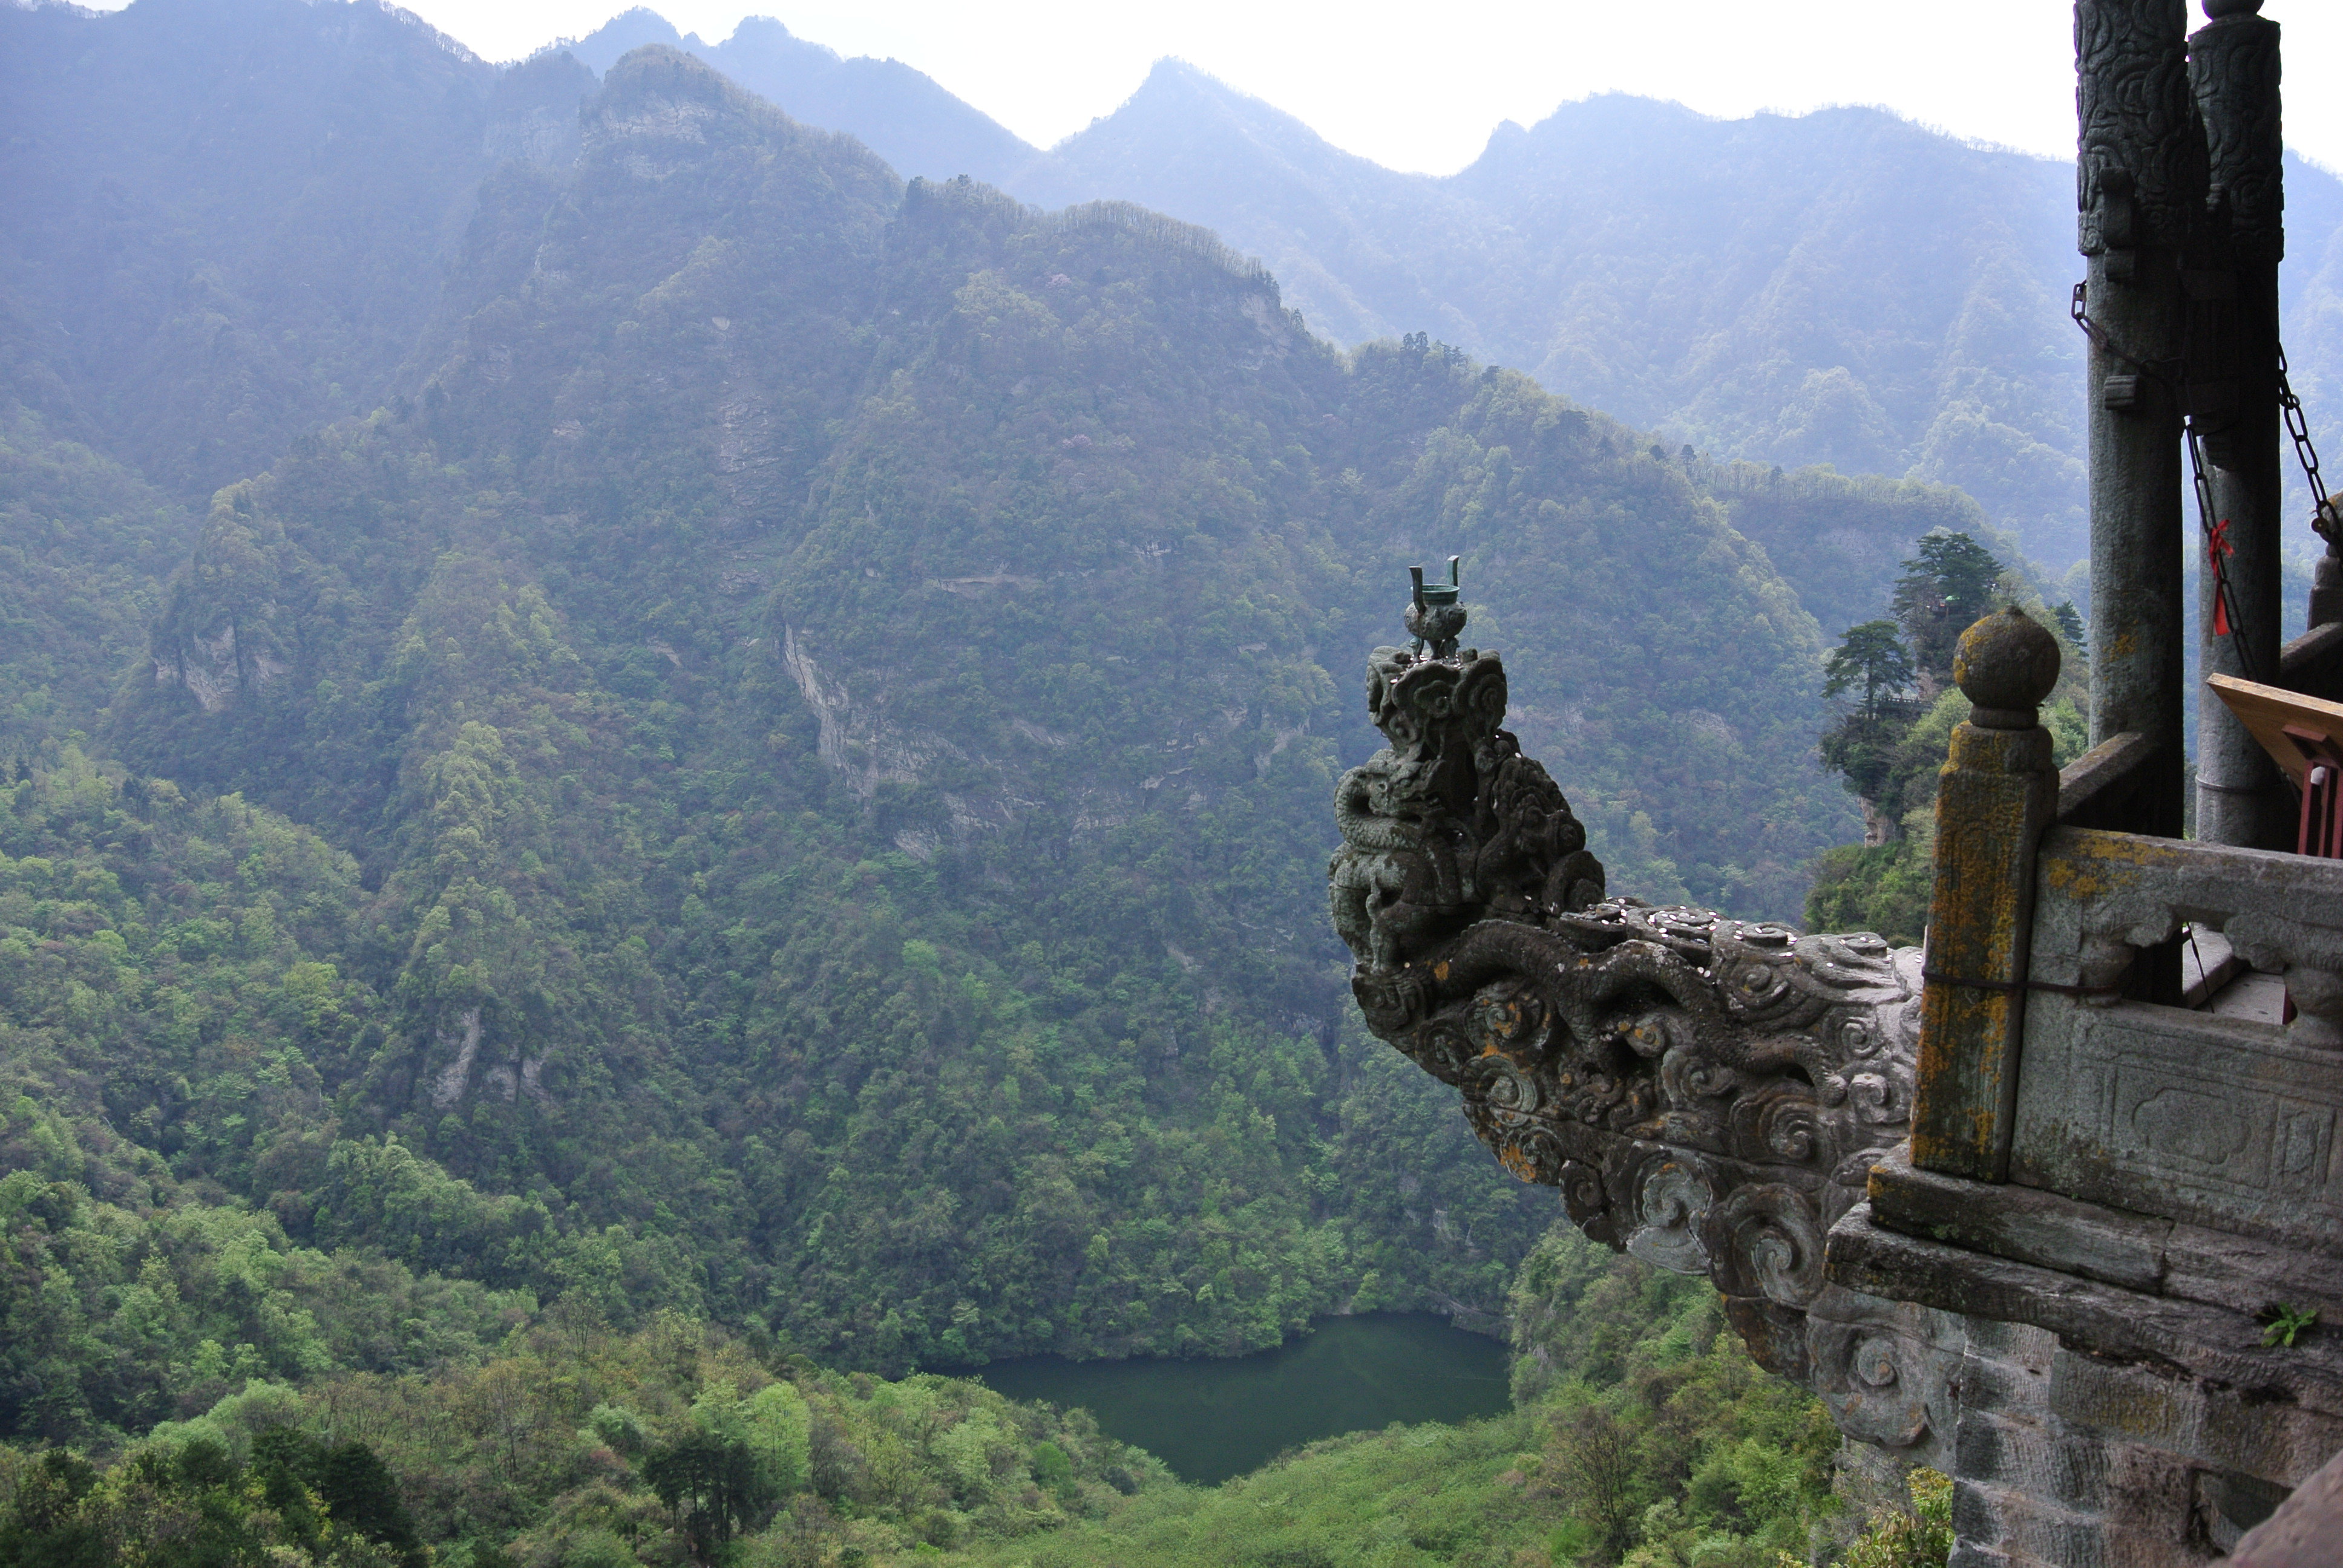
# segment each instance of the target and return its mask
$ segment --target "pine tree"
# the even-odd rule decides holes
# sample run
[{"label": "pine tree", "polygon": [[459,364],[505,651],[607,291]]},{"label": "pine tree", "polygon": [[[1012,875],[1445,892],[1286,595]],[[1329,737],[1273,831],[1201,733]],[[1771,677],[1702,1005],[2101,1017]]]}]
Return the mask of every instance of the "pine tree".
[{"label": "pine tree", "polygon": [[2003,570],[2002,563],[1966,534],[1939,529],[1920,539],[1916,555],[1905,562],[1891,603],[1892,613],[1903,628],[1921,672],[1939,685],[1949,679],[1954,649],[1962,632],[1993,608]]},{"label": "pine tree", "polygon": [[1903,644],[1896,622],[1884,618],[1866,622],[1845,632],[1840,646],[1828,656],[1824,696],[1835,698],[1858,686],[1864,690],[1860,712],[1866,718],[1877,719],[1885,700],[1904,695],[1916,672],[1912,654]]}]

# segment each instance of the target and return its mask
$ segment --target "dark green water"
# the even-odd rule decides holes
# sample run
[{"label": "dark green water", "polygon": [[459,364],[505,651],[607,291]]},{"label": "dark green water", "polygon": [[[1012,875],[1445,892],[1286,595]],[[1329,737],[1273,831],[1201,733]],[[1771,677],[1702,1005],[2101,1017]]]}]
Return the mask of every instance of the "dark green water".
[{"label": "dark green water", "polygon": [[1312,1332],[1277,1350],[1242,1358],[1073,1362],[1052,1356],[992,1362],[973,1373],[1007,1397],[1091,1408],[1108,1434],[1156,1454],[1188,1482],[1210,1485],[1256,1468],[1282,1450],[1328,1436],[1398,1422],[1456,1422],[1499,1413],[1509,1404],[1505,1348],[1428,1314],[1378,1313],[1319,1320]]}]

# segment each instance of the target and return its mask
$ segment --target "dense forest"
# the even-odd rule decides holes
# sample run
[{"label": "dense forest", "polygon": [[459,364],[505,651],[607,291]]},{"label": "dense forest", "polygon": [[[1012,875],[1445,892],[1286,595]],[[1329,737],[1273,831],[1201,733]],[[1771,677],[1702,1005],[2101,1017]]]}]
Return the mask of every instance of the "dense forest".
[{"label": "dense forest", "polygon": [[[1462,554],[1474,640],[1505,653],[1523,743],[1561,779],[1620,890],[1785,918],[1805,902],[1816,857],[1862,824],[1815,738],[1846,719],[1824,631],[1875,616],[1936,538],[2017,555],[1971,498],[1936,485],[1711,460],[1417,332],[1343,350],[1312,334],[1269,273],[1196,228],[1119,203],[1041,211],[968,179],[905,181],[860,142],[802,126],[681,52],[640,48],[595,76],[564,53],[502,71],[376,7],[144,0],[120,15],[6,9],[10,178],[50,196],[0,270],[0,1498],[14,1560],[106,1563],[145,1540],[167,1562],[509,1562],[1196,1561],[1304,1496],[1267,1562],[1427,1561],[1765,1563],[1793,1554],[1929,1549],[1896,1484],[1845,1469],[1814,1405],[1749,1366],[1705,1291],[1547,1234],[1556,1204],[1487,1160],[1443,1091],[1358,1026],[1322,903],[1333,779],[1376,743],[1355,694],[1366,650],[1395,638],[1409,564]],[[1322,1313],[1425,1309],[1520,1339],[1517,1411],[1494,1423],[1344,1439],[1221,1490],[1190,1489],[1090,1422],[937,1374],[1012,1355],[1220,1356],[1274,1346]],[[1338,1503],[1418,1489],[1424,1516]]]},{"label": "dense forest", "polygon": [[[553,1241],[623,1230],[633,1296],[746,1316],[872,1368],[1046,1348],[1118,1353],[1262,1346],[1333,1305],[1450,1300],[1490,1312],[1544,1209],[1480,1159],[1437,1101],[1349,1026],[1318,892],[1332,768],[1364,731],[1332,678],[1384,631],[1413,539],[1457,539],[1520,671],[1524,730],[1548,734],[1620,871],[1663,896],[1795,909],[1804,860],[1837,833],[1845,808],[1810,761],[1815,623],[1678,458],[1513,377],[1424,342],[1336,356],[1278,310],[1273,284],[1193,232],[1121,208],[1043,216],[971,186],[900,186],[860,147],[800,130],[680,56],[645,52],[612,75],[567,183],[514,166],[487,186],[450,294],[443,367],[373,417],[306,436],[266,475],[224,488],[152,618],[148,657],[112,701],[92,783],[140,837],[112,875],[156,875],[154,780],[301,823],[353,859],[344,907],[288,940],[339,978],[360,1043],[315,1054],[324,1100],[306,1131],[272,1118],[249,1131],[311,1151],[266,1179],[188,1145],[191,1171],[337,1227],[333,1161],[390,1146],[499,1196],[454,1252],[512,1256],[487,1282],[544,1289]],[[24,767],[18,857],[104,862],[106,833],[55,804],[85,765],[54,745]],[[81,916],[123,940],[98,985],[127,1035],[148,1038],[164,910]],[[194,1098],[106,1108],[111,1126],[202,1119]],[[1672,713],[1681,731],[1664,765],[1648,766],[1637,736]],[[112,1044],[69,1027],[27,1062]],[[202,1085],[217,1068],[172,1059],[151,1080]],[[1438,1219],[1400,1191],[1443,1173]]]},{"label": "dense forest", "polygon": [[0,1451],[0,1549],[28,1568],[139,1560],[515,1568],[719,1562],[757,1568],[904,1561],[1071,1568],[1102,1563],[1328,1568],[1355,1563],[1535,1568],[1602,1561],[1639,1568],[1771,1568],[1823,1558],[1854,1568],[1935,1568],[1950,1549],[1949,1483],[1926,1470],[1905,1479],[1838,1462],[1838,1438],[1820,1403],[1753,1365],[1707,1284],[1613,1255],[1562,1223],[1540,1241],[1513,1286],[1514,1409],[1464,1427],[1402,1426],[1315,1442],[1216,1489],[1185,1486],[1149,1456],[1103,1435],[1086,1412],[1010,1402],[976,1382],[922,1373],[898,1380],[825,1370],[762,1334],[737,1335],[670,1311],[626,1333],[576,1304],[518,1322],[484,1354],[427,1374],[319,1369],[299,1385],[256,1377],[188,1418],[166,1422],[99,1464],[63,1448]]}]

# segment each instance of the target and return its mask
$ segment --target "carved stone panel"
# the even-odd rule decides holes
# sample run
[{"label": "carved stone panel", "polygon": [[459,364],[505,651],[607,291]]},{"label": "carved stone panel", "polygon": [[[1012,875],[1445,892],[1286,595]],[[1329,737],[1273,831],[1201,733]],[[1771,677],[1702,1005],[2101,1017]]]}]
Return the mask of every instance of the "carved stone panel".
[{"label": "carved stone panel", "polygon": [[2043,998],[2029,1012],[2028,1050],[2021,1079],[2013,1179],[2129,1210],[2330,1245],[2343,1219],[2343,1173],[2335,1169],[2335,1125],[2343,1106],[2343,1086],[2333,1057],[2288,1046],[2279,1027],[2137,1002],[2093,1010]]},{"label": "carved stone panel", "polygon": [[[2335,1251],[2343,1218],[2343,1164],[2338,1164],[2337,1122],[2343,1118],[2343,1053],[2336,1050],[2338,969],[2343,969],[2343,861],[2068,829],[2046,836],[2040,859],[2032,973],[2047,985],[2028,998],[2011,1171],[2013,1180],[2124,1209]],[[2113,998],[2138,950],[2176,935],[2185,924],[2221,930],[2257,970],[2285,975],[2298,1015],[2287,1026]]]}]

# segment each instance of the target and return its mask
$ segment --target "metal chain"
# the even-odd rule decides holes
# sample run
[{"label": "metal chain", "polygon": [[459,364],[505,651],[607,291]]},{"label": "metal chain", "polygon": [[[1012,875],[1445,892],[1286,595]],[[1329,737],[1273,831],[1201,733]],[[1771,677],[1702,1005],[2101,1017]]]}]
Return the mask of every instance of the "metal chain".
[{"label": "metal chain", "polygon": [[2329,500],[2320,470],[2318,458],[2301,403],[2290,386],[2287,357],[2281,342],[2278,348],[2278,392],[2286,425],[2305,476],[2313,502],[2312,528],[2333,548],[2343,548],[2343,538],[2338,538],[2338,521],[2329,509]]},{"label": "metal chain", "polygon": [[[2258,678],[2255,658],[2226,562],[2234,548],[2227,538],[2229,521],[2216,519],[2212,490],[2203,459],[2200,435],[2192,414],[2185,421],[2185,435],[2208,567],[2214,577],[2217,598],[2217,622],[2225,622],[2240,672],[2248,679]],[[2167,362],[2160,367],[2129,355],[2087,315],[2087,284],[2077,282],[2070,297],[2070,317],[2097,347],[2165,388],[2184,412],[2190,408],[2187,357]],[[2315,493],[2323,497],[2323,488],[2316,478],[2315,450],[2310,457]],[[2285,387],[2282,351],[2280,387]],[[2307,427],[2300,442],[2308,447]],[[2291,392],[2282,391],[2282,401]]]},{"label": "metal chain", "polygon": [[2228,537],[2230,523],[2226,518],[2216,521],[2212,490],[2202,456],[2202,442],[2193,417],[2186,423],[2186,443],[2192,472],[2192,482],[2207,550],[2207,566],[2214,576],[2217,598],[2215,632],[2217,636],[2225,624],[2241,676],[2249,680],[2260,679],[2252,646],[2245,635],[2246,628],[2226,561],[2235,549]]},{"label": "metal chain", "polygon": [[2123,349],[2111,336],[2087,314],[2087,283],[2078,281],[2073,287],[2070,301],[2070,317],[2092,341],[2110,356],[2177,394],[2173,377],[2166,370],[2185,371],[2185,360],[2164,361],[2164,367],[2137,359]]}]

